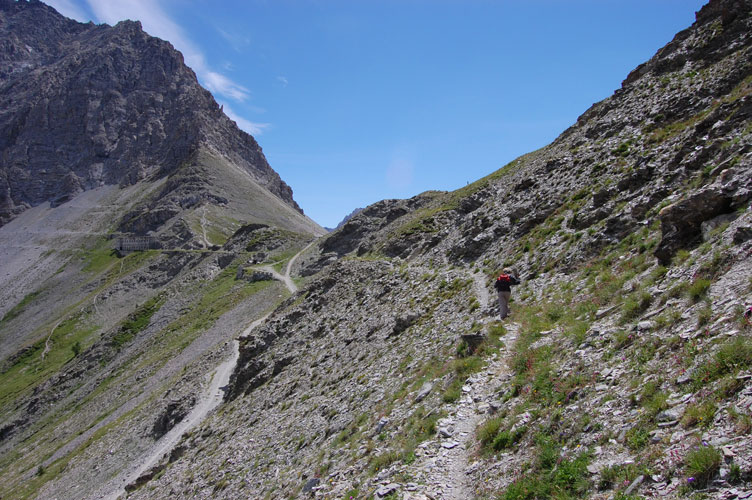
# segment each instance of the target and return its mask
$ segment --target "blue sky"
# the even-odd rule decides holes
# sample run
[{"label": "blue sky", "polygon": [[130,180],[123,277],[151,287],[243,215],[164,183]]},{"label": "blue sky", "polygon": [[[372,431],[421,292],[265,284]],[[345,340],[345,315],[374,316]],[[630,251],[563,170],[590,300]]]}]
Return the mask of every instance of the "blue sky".
[{"label": "blue sky", "polygon": [[698,0],[496,0],[62,0],[48,0],[59,12],[82,21],[113,24],[122,19],[139,19],[148,33],[172,42],[237,125],[255,136],[271,165],[293,189],[295,198],[308,215],[324,226],[335,226],[349,211],[385,198],[406,198],[430,189],[453,190],[488,174],[520,155],[550,143],[592,104],[611,95],[632,70],[694,21],[694,13],[706,2]]}]

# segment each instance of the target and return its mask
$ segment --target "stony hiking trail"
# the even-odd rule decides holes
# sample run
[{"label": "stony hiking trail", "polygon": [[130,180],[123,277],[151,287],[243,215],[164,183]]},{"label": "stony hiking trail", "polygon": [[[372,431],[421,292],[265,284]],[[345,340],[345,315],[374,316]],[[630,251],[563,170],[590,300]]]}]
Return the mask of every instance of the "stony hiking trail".
[{"label": "stony hiking trail", "polygon": [[315,243],[318,239],[315,239],[311,242],[288,261],[284,275],[278,272],[270,265],[265,265],[259,268],[269,273],[277,280],[283,282],[290,292],[293,293],[297,292],[298,288],[291,276],[292,267],[297,259]]},{"label": "stony hiking trail", "polygon": [[[199,425],[211,411],[217,408],[223,400],[225,390],[239,357],[239,344],[237,338],[233,343],[233,347],[230,356],[206,376],[209,382],[206,389],[188,415],[156,442],[148,452],[99,490],[88,498],[100,500],[116,500],[126,493],[126,486],[135,482],[146,472],[157,464],[165,456],[169,454],[187,432]],[[291,293],[297,292],[298,288],[290,276],[293,265],[297,258],[315,243],[315,239],[291,258],[286,267],[284,275],[277,273],[270,265],[262,268],[269,272],[278,280],[284,283]],[[253,321],[238,337],[247,336],[256,328],[268,319],[272,312],[270,311],[263,316]]]},{"label": "stony hiking trail", "polygon": [[[223,388],[227,385],[239,355],[238,342],[234,341],[232,356],[221,364],[208,376],[211,381],[205,393],[189,414],[156,443],[153,448],[145,458],[127,470],[116,479],[117,489],[112,492],[101,497],[97,495],[93,498],[102,498],[106,500],[115,500],[126,492],[125,487],[134,482],[145,472],[156,464],[162,457],[171,452],[174,447],[186,432],[202,422],[208,413],[220,404],[224,395]],[[263,317],[252,324],[249,330],[267,318]]]},{"label": "stony hiking trail", "polygon": [[[409,484],[404,487],[409,492],[403,497],[408,500],[467,500],[475,498],[475,493],[468,480],[468,474],[473,468],[475,433],[477,428],[489,414],[490,406],[487,402],[502,383],[508,381],[511,376],[508,366],[508,357],[503,350],[500,355],[493,355],[484,371],[470,377],[462,388],[463,395],[457,403],[449,410],[449,414],[437,422],[438,430],[435,439],[425,442],[418,447],[416,454],[418,458],[408,470],[409,475],[415,479],[417,484]],[[519,325],[515,323],[505,323],[507,333],[504,338],[505,346],[513,345],[517,337]],[[481,305],[486,306],[489,295],[485,287],[476,289],[485,291],[480,298],[486,297]]]},{"label": "stony hiking trail", "polygon": [[[508,349],[516,340],[519,328],[518,323],[506,322],[505,347],[500,354],[494,354],[483,371],[470,377],[462,388],[462,396],[448,411],[448,415],[437,422],[437,433],[435,438],[419,445],[416,451],[416,461],[405,470],[414,481],[405,485],[385,484],[375,492],[379,498],[400,489],[404,490],[403,499],[408,500],[468,500],[476,497],[467,474],[473,470],[473,455],[476,429],[489,414],[490,406],[488,402],[496,390],[512,376],[509,367]],[[490,304],[491,296],[486,278],[480,272],[468,275],[473,279],[473,290],[484,314],[483,324],[492,319],[493,304]]]}]

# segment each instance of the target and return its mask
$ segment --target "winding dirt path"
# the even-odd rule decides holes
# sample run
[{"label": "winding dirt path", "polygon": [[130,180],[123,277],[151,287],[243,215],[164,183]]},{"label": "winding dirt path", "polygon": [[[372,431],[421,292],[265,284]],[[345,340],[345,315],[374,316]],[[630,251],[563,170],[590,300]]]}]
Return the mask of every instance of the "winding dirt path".
[{"label": "winding dirt path", "polygon": [[207,390],[201,399],[188,415],[159,440],[146,458],[136,465],[132,467],[121,476],[117,490],[103,497],[106,500],[115,500],[126,492],[125,487],[135,481],[145,472],[156,464],[164,456],[170,452],[186,432],[202,422],[206,416],[222,402],[224,395],[224,388],[229,383],[230,377],[239,356],[239,343],[235,340],[231,357],[219,365],[209,376],[211,381]]},{"label": "winding dirt path", "polygon": [[[471,458],[475,442],[475,433],[477,428],[488,416],[488,401],[493,399],[493,394],[499,383],[510,376],[507,351],[502,350],[500,354],[492,357],[484,371],[470,377],[462,389],[462,396],[458,402],[449,409],[449,414],[438,422],[439,431],[435,439],[421,445],[418,460],[411,466],[410,473],[422,486],[423,496],[409,497],[414,499],[469,500],[476,497],[472,485],[468,479],[468,470],[472,467]],[[474,292],[481,306],[481,311],[487,311],[491,297],[485,277],[481,274],[472,274]],[[517,337],[519,325],[508,321],[505,325],[507,333],[503,340],[508,349],[513,345]],[[487,315],[486,320],[491,321],[491,317]]]},{"label": "winding dirt path", "polygon": [[295,293],[299,290],[291,277],[291,271],[295,261],[319,239],[317,238],[312,241],[295,255],[291,258],[286,267],[285,274],[283,275],[279,273],[270,265],[263,266],[261,269],[272,274],[276,280],[283,282],[291,293]]},{"label": "winding dirt path", "polygon": [[204,248],[208,248],[211,246],[207,238],[206,225],[207,225],[206,212],[206,205],[202,205],[202,212],[200,222],[201,227],[202,231],[202,236]]},{"label": "winding dirt path", "polygon": [[[107,493],[94,494],[91,498],[101,500],[116,500],[126,493],[125,487],[132,483],[161,460],[165,455],[169,454],[187,432],[201,423],[209,413],[218,407],[224,398],[224,393],[239,356],[239,342],[234,339],[232,355],[208,375],[210,382],[206,390],[201,396],[199,401],[185,418],[155,443],[151,449],[139,460],[123,471],[103,490]],[[270,268],[265,270],[269,271],[278,279],[283,282],[291,293],[295,293],[298,289],[290,275],[295,260],[316,242],[315,238],[311,243],[301,250],[289,260],[284,276]],[[266,320],[271,315],[271,311],[255,320],[238,337],[246,336]]]},{"label": "winding dirt path", "polygon": [[472,276],[474,283],[474,291],[479,302],[482,310],[483,310],[489,307],[490,293],[489,295],[488,287],[485,276],[479,273],[473,273]]}]

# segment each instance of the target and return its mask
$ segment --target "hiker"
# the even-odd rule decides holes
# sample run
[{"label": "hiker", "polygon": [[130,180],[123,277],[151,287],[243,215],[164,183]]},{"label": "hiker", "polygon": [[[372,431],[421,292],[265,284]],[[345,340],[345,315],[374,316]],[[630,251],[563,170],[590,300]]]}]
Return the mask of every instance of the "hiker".
[{"label": "hiker", "polygon": [[500,318],[503,320],[508,316],[509,310],[508,304],[511,296],[511,286],[520,284],[520,280],[516,277],[510,269],[505,268],[502,273],[497,279],[494,286],[498,294]]}]

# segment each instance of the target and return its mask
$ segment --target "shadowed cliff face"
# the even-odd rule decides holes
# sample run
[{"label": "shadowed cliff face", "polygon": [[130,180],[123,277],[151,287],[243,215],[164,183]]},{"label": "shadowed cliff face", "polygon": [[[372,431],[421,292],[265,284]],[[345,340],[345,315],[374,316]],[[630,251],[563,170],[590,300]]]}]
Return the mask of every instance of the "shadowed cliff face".
[{"label": "shadowed cliff face", "polygon": [[124,21],[115,26],[82,24],[63,17],[49,7],[38,2],[2,1],[0,5],[0,36],[3,40],[0,65],[0,225],[27,208],[48,201],[54,206],[70,199],[82,191],[108,184],[130,185],[150,177],[160,177],[171,174],[201,149],[216,151],[249,173],[257,183],[300,212],[292,197],[292,191],[269,166],[258,144],[224,114],[210,94],[198,84],[195,74],[184,64],[182,56],[168,43],[144,33],[139,22]]}]

